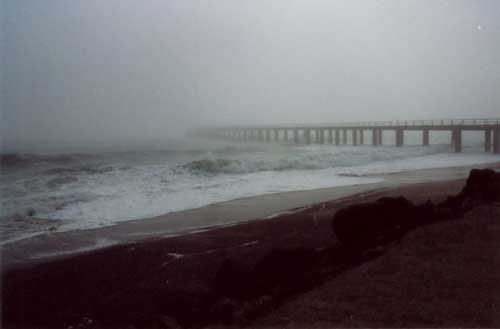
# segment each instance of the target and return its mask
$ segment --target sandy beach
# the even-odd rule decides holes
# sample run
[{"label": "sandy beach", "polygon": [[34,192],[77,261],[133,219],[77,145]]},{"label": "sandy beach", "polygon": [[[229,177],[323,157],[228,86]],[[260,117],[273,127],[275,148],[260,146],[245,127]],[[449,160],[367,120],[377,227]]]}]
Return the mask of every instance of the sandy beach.
[{"label": "sandy beach", "polygon": [[[448,195],[456,194],[462,189],[470,168],[456,168],[418,171],[385,176],[385,182],[368,186],[358,186],[262,196],[257,198],[243,199],[147,220],[128,222],[95,230],[67,232],[35,237],[6,245],[2,251],[2,271],[4,322],[15,327],[33,326],[49,328],[66,324],[76,325],[86,321],[89,328],[132,326],[149,327],[161,318],[175,318],[175,323],[183,327],[197,327],[212,324],[214,296],[211,288],[223,261],[234,260],[248,269],[273,250],[325,250],[336,247],[337,241],[331,229],[332,216],[339,209],[351,204],[372,201],[380,197],[403,195],[417,204],[430,200],[441,203]],[[298,291],[287,293],[285,298],[272,305],[271,309],[284,305],[273,319],[268,306],[257,307],[256,320],[267,314],[267,318],[254,322],[262,326],[281,327],[289,298],[305,291],[312,291],[323,282],[335,281],[337,275],[352,267],[334,265],[328,273]],[[178,223],[188,220],[185,234],[169,234],[169,220]],[[198,227],[196,220],[213,219],[217,227],[189,230],[190,226]],[[316,321],[302,322],[314,313],[307,313],[302,320],[293,320],[297,327],[317,325]],[[333,321],[326,325],[351,325],[351,322]],[[220,216],[233,219],[222,224],[216,221]],[[497,208],[491,208],[489,218],[498,216]],[[368,320],[352,324],[370,325]],[[113,245],[104,245],[106,240],[113,240]],[[401,324],[415,325],[426,324],[417,322]],[[300,271],[300,263],[293,271]],[[101,249],[98,241],[104,241]]]}]

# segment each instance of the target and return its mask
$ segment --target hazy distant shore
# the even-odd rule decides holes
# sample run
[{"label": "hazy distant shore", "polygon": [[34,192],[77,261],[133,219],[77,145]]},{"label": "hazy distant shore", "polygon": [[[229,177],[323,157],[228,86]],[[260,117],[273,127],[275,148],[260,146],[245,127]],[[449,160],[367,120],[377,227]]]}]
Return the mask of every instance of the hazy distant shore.
[{"label": "hazy distant shore", "polygon": [[[387,178],[387,185],[369,193],[358,193],[350,197],[327,201],[311,204],[312,199],[305,200],[310,206],[266,219],[254,220],[239,224],[164,238],[157,236],[141,242],[124,241],[119,245],[99,250],[88,250],[79,255],[69,256],[59,260],[55,257],[47,257],[36,260],[25,258],[22,265],[12,267],[13,249],[20,250],[31,245],[26,241],[4,251],[2,262],[3,276],[12,268],[17,267],[8,278],[7,306],[11,312],[13,307],[17,309],[13,314],[28,314],[27,319],[37,319],[48,326],[55,325],[62,319],[75,325],[88,318],[99,325],[124,324],[142,319],[158,321],[163,316],[174,316],[184,326],[197,325],[197,319],[192,317],[190,307],[203,303],[222,261],[232,259],[249,266],[274,249],[302,248],[316,250],[332,247],[336,242],[331,229],[331,220],[335,211],[349,204],[371,201],[384,196],[403,195],[418,204],[430,199],[434,202],[443,201],[447,196],[457,194],[464,185],[467,168],[452,168],[435,172],[432,178],[429,172],[413,172]],[[265,326],[279,326],[287,308],[259,322]],[[123,224],[131,225],[126,230],[140,229],[152,224],[146,220]],[[310,326],[315,324],[297,314],[294,319],[296,324]],[[80,239],[77,232],[68,232],[63,242]],[[34,297],[15,305],[17,296],[29,295]],[[486,320],[490,313],[482,315],[479,323],[492,324]],[[328,323],[348,324],[349,317]],[[102,229],[92,231],[95,240],[99,240]],[[427,324],[414,319],[407,323],[415,325]],[[440,319],[444,323],[461,324],[451,319]],[[333,192],[325,189],[314,193],[328,194]],[[46,236],[43,242],[50,245],[52,238]],[[236,207],[242,199],[225,206]],[[218,215],[227,213],[224,208],[219,208]],[[287,198],[294,203],[298,199]],[[279,196],[285,198],[290,192]],[[424,176],[428,181],[422,182]],[[262,198],[251,198],[256,201]],[[494,167],[499,168],[498,162]]]}]

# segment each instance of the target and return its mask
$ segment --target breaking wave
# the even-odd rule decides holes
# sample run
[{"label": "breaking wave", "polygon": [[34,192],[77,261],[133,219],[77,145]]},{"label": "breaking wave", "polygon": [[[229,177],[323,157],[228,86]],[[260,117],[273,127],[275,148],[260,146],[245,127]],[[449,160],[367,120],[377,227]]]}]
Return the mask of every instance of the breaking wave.
[{"label": "breaking wave", "polygon": [[192,173],[199,174],[244,174],[268,171],[309,170],[356,166],[363,165],[378,161],[396,160],[401,159],[429,155],[447,151],[450,147],[442,144],[430,147],[417,146],[404,148],[384,147],[378,148],[368,147],[358,147],[336,148],[321,146],[298,147],[292,148],[286,152],[277,152],[263,156],[258,154],[250,157],[240,156],[237,158],[231,158],[227,157],[223,158],[215,157],[211,154],[204,158],[194,160],[186,164],[180,165],[180,167]]}]

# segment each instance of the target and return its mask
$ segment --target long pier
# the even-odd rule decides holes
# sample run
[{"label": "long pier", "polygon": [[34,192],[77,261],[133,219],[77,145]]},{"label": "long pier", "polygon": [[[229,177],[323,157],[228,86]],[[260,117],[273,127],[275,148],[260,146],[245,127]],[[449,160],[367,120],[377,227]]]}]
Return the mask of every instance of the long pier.
[{"label": "long pier", "polygon": [[348,136],[350,136],[351,145],[365,145],[365,134],[368,130],[372,146],[383,145],[383,131],[394,131],[396,146],[400,147],[404,146],[405,136],[405,131],[422,131],[422,145],[429,145],[431,131],[451,131],[451,142],[456,152],[462,152],[462,136],[464,131],[484,131],[484,148],[486,152],[500,153],[500,118],[491,118],[487,119],[465,119],[431,120],[391,121],[357,122],[337,123],[325,125],[302,125],[280,126],[237,126],[205,128],[198,131],[198,135],[211,138],[221,138],[242,141],[269,142],[292,142],[298,144],[310,144],[314,143],[321,144],[344,145],[348,144]]}]

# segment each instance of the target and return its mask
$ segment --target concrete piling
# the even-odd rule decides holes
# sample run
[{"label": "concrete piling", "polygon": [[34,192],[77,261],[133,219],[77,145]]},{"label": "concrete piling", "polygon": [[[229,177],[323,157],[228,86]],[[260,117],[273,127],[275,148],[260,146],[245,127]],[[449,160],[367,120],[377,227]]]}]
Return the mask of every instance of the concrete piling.
[{"label": "concrete piling", "polygon": [[496,127],[493,132],[493,153],[498,154],[500,153],[500,127]]},{"label": "concrete piling", "polygon": [[485,137],[484,145],[485,149],[485,152],[490,152],[491,150],[491,131],[490,129],[486,129],[484,133]]},{"label": "concrete piling", "polygon": [[456,153],[460,153],[462,149],[462,130],[459,128],[454,128],[452,131],[452,144],[454,147]]},{"label": "concrete piling", "polygon": [[404,130],[400,128],[398,129],[396,129],[396,146],[400,147],[403,146],[404,142]]},{"label": "concrete piling", "polygon": [[424,129],[423,132],[423,144],[424,146],[428,146],[429,144],[429,131],[428,129]]}]

